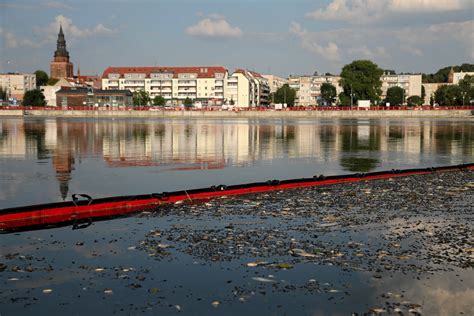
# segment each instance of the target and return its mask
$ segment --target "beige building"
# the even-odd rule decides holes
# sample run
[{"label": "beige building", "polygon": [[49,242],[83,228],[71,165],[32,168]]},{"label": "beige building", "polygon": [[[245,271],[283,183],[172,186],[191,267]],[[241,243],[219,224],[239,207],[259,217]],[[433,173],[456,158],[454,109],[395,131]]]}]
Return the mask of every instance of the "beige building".
[{"label": "beige building", "polygon": [[227,84],[228,76],[228,71],[223,67],[206,67],[110,67],[105,70],[102,76],[102,88],[106,90],[108,89],[137,91],[142,90],[148,92],[152,100],[156,96],[161,96],[165,98],[168,104],[181,105],[186,98],[189,98],[196,102],[199,101],[204,105],[220,105],[224,103],[225,99],[225,88]]},{"label": "beige building", "polygon": [[398,86],[404,89],[404,100],[411,96],[421,96],[422,78],[421,74],[391,75],[393,74],[383,74],[380,79],[382,82],[382,93],[381,98],[384,99],[387,94],[387,90],[392,87]]},{"label": "beige building", "polygon": [[18,100],[22,100],[25,93],[30,90],[34,90],[36,87],[36,74],[20,73],[9,73],[7,74],[0,74],[0,85],[4,91],[6,91],[8,97],[16,98]]},{"label": "beige building", "polygon": [[286,79],[273,75],[261,75],[268,80],[269,87],[270,89],[270,93],[274,93],[281,87],[285,84],[287,84],[289,83],[288,79]]},{"label": "beige building", "polygon": [[424,104],[429,106],[431,98],[434,98],[434,95],[437,90],[440,86],[447,85],[451,85],[448,83],[423,83],[422,86],[423,86],[425,90],[425,93]]},{"label": "beige building", "polygon": [[452,80],[448,81],[451,83],[455,84],[459,84],[459,81],[463,79],[464,79],[464,77],[468,75],[469,76],[474,76],[474,72],[464,72],[460,71],[462,72],[453,72],[452,75]]},{"label": "beige building", "polygon": [[250,108],[262,106],[269,106],[270,88],[268,80],[258,73],[242,69],[238,69],[230,76],[229,76],[226,88],[226,99],[228,104],[231,105],[242,108]]},{"label": "beige building", "polygon": [[321,87],[324,83],[328,83],[332,85],[336,88],[336,95],[343,91],[342,87],[339,84],[340,77],[332,75],[314,75],[312,76],[306,75],[302,76],[290,76],[289,80],[289,84],[291,88],[295,89],[297,93],[296,95],[295,106],[316,106],[321,95]]}]

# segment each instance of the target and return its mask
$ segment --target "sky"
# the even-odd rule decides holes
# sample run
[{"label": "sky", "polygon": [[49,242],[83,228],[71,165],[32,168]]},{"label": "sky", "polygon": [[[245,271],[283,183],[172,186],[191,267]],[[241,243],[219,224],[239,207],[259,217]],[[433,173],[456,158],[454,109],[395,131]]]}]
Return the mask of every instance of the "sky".
[{"label": "sky", "polygon": [[49,64],[53,57],[59,25],[63,26],[68,48],[75,73],[79,65],[82,74],[101,74],[108,66],[223,66],[232,71],[241,68],[282,76],[331,72],[338,75],[344,65],[358,59],[369,59],[384,69],[392,69],[398,72],[419,72],[432,73],[445,66],[474,62],[474,0],[468,0],[209,0],[0,0],[0,72],[33,72],[39,68],[49,73]]}]

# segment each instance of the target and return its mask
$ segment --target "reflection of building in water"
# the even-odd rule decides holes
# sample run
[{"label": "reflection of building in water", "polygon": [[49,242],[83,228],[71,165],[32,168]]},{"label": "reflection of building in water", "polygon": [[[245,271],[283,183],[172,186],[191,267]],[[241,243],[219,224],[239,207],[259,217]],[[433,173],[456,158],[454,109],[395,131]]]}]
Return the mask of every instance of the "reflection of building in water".
[{"label": "reflection of building in water", "polygon": [[65,200],[67,196],[69,188],[69,182],[71,179],[71,173],[74,168],[74,158],[71,152],[66,148],[66,150],[63,149],[56,151],[55,155],[52,158],[52,163],[54,168],[56,172],[56,177],[60,185],[60,189],[61,197]]}]

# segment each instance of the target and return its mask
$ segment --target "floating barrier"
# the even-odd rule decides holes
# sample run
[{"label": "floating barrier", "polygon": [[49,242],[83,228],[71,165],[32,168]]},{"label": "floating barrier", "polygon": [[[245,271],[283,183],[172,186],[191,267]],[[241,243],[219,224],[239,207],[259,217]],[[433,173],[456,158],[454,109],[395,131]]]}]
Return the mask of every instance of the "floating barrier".
[{"label": "floating barrier", "polygon": [[73,230],[87,227],[94,221],[129,215],[135,213],[154,209],[160,205],[181,201],[200,202],[223,196],[239,195],[289,189],[329,185],[334,184],[375,180],[460,170],[474,169],[474,163],[451,166],[437,167],[384,171],[368,173],[359,173],[344,175],[326,176],[320,175],[309,178],[282,180],[274,180],[229,186],[223,185],[212,186],[207,188],[169,192],[154,193],[141,195],[123,196],[95,199],[86,194],[72,194],[72,201],[11,208],[0,210],[0,233],[6,233],[21,230],[30,230],[72,225]]}]

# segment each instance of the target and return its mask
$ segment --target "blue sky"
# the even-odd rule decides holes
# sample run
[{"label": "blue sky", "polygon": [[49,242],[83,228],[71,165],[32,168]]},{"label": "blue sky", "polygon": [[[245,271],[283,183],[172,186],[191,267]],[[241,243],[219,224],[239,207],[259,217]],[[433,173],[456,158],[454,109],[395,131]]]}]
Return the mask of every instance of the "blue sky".
[{"label": "blue sky", "polygon": [[229,69],[242,68],[284,76],[291,74],[311,74],[315,71],[339,73],[342,66],[356,59],[370,59],[385,69],[394,69],[399,72],[433,72],[444,66],[474,61],[474,0],[287,0],[93,0],[70,1],[64,0],[0,0],[0,72],[11,71],[32,72],[39,68],[49,72],[49,63],[53,56],[59,22],[63,25],[70,55],[76,71],[79,65],[82,74],[101,74],[107,66],[151,66],[222,65]]}]

